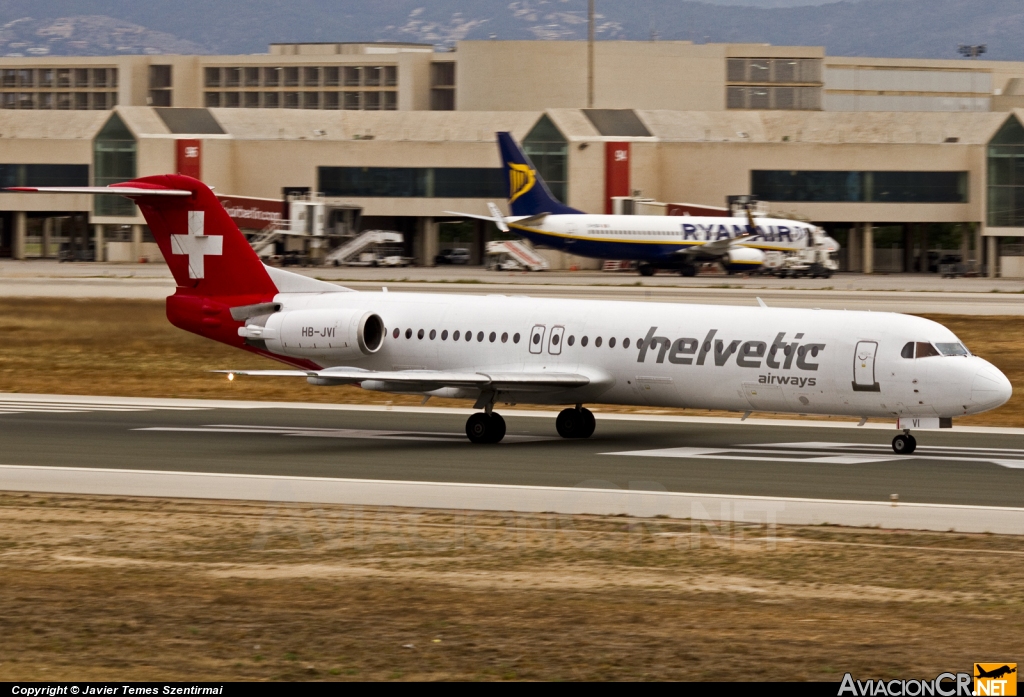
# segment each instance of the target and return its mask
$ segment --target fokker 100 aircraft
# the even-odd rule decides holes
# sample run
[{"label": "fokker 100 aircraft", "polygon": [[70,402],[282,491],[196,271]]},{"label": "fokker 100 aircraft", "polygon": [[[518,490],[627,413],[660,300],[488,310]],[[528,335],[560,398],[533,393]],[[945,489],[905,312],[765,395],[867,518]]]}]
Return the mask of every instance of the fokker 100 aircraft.
[{"label": "fokker 100 aircraft", "polygon": [[[508,183],[510,216],[503,216],[496,206],[489,204],[490,216],[446,211],[451,214],[494,222],[503,231],[511,231],[537,244],[590,258],[637,261],[641,275],[652,275],[659,269],[678,271],[682,276],[695,276],[702,262],[719,262],[729,273],[754,271],[765,265],[766,251],[791,252],[817,245],[828,255],[839,252],[839,243],[816,226],[803,222],[774,218],[626,215],[585,214],[556,200],[533,164],[509,133],[497,133],[503,169]],[[822,268],[823,275],[832,273]]]},{"label": "fokker 100 aircraft", "polygon": [[1012,385],[996,367],[969,352],[954,334],[936,322],[901,314],[771,308],[391,292],[358,292],[263,265],[207,185],[184,175],[149,176],[108,187],[15,188],[10,190],[124,195],[140,207],[178,286],[166,302],[168,320],[181,329],[287,364],[291,369],[234,371],[234,375],[298,377],[321,386],[350,385],[385,392],[473,399],[478,412],[467,419],[466,432],[473,443],[497,443],[505,436],[505,423],[493,406],[518,403],[569,405],[556,416],[556,431],[565,438],[587,438],[595,431],[595,418],[584,404],[609,404],[894,418],[902,432],[892,442],[896,452],[911,453],[917,444],[909,429],[948,427],[952,418],[991,410],[1009,400]]}]

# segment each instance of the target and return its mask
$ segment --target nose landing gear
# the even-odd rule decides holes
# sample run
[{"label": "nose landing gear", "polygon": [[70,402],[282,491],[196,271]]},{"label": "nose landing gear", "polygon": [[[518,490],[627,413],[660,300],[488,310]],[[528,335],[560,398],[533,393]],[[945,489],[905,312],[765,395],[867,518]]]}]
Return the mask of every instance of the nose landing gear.
[{"label": "nose landing gear", "polygon": [[556,419],[556,429],[559,435],[564,438],[588,438],[594,433],[596,426],[596,421],[591,411],[578,405],[574,408],[568,408],[561,411]]},{"label": "nose landing gear", "polygon": [[495,412],[476,413],[469,417],[466,424],[466,435],[472,443],[498,443],[503,439],[506,433],[506,424],[501,415]]},{"label": "nose landing gear", "polygon": [[892,442],[892,447],[895,453],[900,454],[911,454],[915,451],[917,443],[915,438],[907,430],[904,434],[896,436]]}]

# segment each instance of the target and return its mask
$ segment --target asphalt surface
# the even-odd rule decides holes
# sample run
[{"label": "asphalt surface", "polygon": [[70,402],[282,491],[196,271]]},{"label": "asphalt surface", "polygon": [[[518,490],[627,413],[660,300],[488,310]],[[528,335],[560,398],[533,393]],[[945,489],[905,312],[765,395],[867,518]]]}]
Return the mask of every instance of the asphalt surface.
[{"label": "asphalt surface", "polygon": [[950,431],[918,432],[919,451],[911,456],[895,456],[888,445],[895,430],[841,428],[599,419],[597,431],[590,440],[568,441],[557,437],[553,419],[504,413],[509,428],[505,443],[484,446],[469,444],[464,435],[465,416],[459,414],[271,408],[162,409],[99,411],[50,404],[9,409],[0,415],[0,464],[201,472],[545,486],[576,486],[736,495],[886,501],[895,493],[904,502],[1024,507],[1024,436]]}]

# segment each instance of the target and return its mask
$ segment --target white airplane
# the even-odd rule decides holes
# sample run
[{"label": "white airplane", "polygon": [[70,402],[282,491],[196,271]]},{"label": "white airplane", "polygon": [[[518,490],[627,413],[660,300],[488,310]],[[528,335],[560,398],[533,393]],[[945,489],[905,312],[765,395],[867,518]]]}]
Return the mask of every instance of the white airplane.
[{"label": "white airplane", "polygon": [[[511,216],[503,216],[496,206],[489,204],[490,216],[444,211],[451,214],[494,222],[503,232],[511,230],[534,243],[580,256],[603,259],[637,260],[640,274],[650,277],[659,269],[674,270],[685,276],[695,276],[701,262],[718,262],[730,273],[756,270],[765,264],[765,251],[794,252],[812,246],[819,246],[828,254],[835,255],[840,249],[839,243],[818,227],[807,223],[785,219],[740,217],[590,215],[556,201],[533,164],[509,133],[497,133]],[[822,269],[822,274],[830,275],[830,270]]]},{"label": "white airplane", "polygon": [[474,399],[476,410],[465,426],[473,443],[497,443],[505,435],[505,424],[494,405],[522,403],[568,405],[556,418],[557,433],[566,438],[590,437],[596,422],[586,403],[893,418],[902,432],[892,440],[895,451],[910,454],[917,445],[910,429],[950,427],[954,417],[979,413],[1003,405],[1011,395],[1011,384],[996,367],[969,352],[954,334],[936,322],[901,314],[748,307],[413,293],[357,292],[264,265],[206,185],[184,175],[144,177],[109,187],[16,188],[11,190],[123,195],[137,202],[177,282],[176,292],[167,299],[167,317],[177,327],[289,365],[289,370],[235,370],[231,375],[300,377],[315,385],[353,385],[384,392]]}]

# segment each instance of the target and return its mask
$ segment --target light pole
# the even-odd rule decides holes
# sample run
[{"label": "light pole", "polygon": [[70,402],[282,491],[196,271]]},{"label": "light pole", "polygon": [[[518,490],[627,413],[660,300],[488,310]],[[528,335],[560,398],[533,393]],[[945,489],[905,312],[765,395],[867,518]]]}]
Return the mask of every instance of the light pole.
[{"label": "light pole", "polygon": [[594,51],[595,29],[594,23],[595,5],[595,0],[588,0],[588,54],[587,58],[588,62],[587,71],[587,108],[593,108],[594,104]]}]

